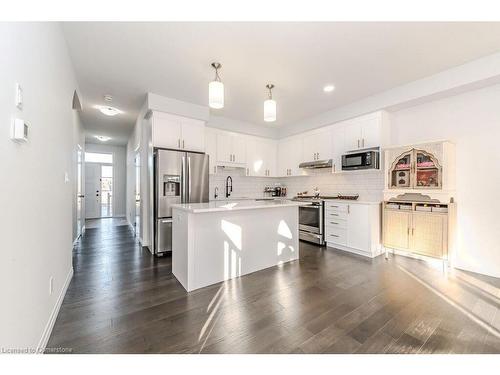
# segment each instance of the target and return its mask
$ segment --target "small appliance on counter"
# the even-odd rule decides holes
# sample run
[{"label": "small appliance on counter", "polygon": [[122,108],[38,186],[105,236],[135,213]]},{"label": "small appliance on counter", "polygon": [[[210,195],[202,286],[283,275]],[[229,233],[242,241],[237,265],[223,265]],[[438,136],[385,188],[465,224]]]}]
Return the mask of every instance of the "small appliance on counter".
[{"label": "small appliance on counter", "polygon": [[275,184],[275,186],[266,186],[264,189],[264,195],[267,197],[286,197],[287,189],[287,188],[278,183],[279,184]]}]

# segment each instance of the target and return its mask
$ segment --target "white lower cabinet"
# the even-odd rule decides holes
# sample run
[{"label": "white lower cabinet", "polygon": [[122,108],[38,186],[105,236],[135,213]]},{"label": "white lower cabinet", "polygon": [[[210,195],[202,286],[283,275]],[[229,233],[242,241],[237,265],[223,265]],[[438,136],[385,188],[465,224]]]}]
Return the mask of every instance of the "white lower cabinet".
[{"label": "white lower cabinet", "polygon": [[360,202],[352,203],[347,203],[330,200],[325,201],[325,231],[326,241],[328,246],[374,258],[382,252],[380,241],[380,204],[376,203],[364,203]]}]

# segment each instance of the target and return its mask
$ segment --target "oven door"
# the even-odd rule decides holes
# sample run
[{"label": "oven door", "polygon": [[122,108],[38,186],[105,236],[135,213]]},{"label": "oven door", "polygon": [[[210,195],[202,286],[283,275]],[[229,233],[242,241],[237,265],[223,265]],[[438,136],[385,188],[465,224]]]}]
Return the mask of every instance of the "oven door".
[{"label": "oven door", "polygon": [[305,231],[318,234],[322,234],[322,225],[323,227],[322,218],[322,206],[318,205],[310,204],[312,205],[302,206],[299,207],[299,228],[301,231]]}]

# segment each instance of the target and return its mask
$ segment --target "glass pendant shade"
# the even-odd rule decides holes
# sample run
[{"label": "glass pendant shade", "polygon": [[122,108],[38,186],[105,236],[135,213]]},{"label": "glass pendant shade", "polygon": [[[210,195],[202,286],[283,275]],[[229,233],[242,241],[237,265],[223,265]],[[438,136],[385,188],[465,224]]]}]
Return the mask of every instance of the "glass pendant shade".
[{"label": "glass pendant shade", "polygon": [[216,109],[220,109],[224,107],[224,86],[222,82],[218,81],[213,81],[209,83],[209,106],[212,108]]},{"label": "glass pendant shade", "polygon": [[267,122],[272,122],[276,121],[276,101],[272,99],[269,99],[264,101],[264,121]]}]

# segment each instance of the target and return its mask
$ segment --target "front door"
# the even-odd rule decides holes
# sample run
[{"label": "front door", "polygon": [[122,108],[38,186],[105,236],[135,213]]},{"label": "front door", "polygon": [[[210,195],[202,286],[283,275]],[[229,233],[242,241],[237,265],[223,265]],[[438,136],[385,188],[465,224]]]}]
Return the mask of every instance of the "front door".
[{"label": "front door", "polygon": [[85,163],[85,189],[87,196],[85,207],[85,217],[88,219],[97,218],[101,217],[101,189],[100,185],[101,175],[101,165],[97,163]]}]

